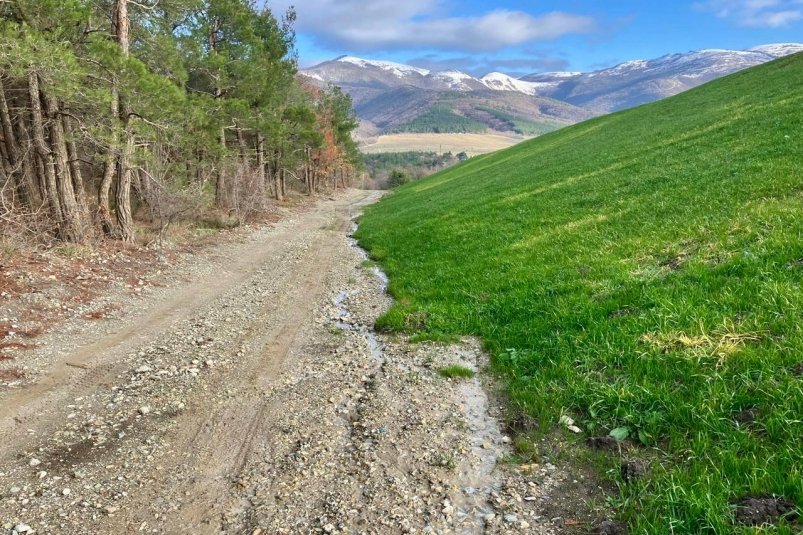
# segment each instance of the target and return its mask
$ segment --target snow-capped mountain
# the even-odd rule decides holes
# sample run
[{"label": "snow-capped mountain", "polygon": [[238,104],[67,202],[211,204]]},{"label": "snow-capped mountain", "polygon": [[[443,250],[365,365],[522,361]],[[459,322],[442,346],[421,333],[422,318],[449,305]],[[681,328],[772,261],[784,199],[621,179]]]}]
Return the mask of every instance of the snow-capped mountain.
[{"label": "snow-capped mountain", "polygon": [[470,91],[478,89],[481,84],[473,77],[460,71],[452,70],[436,72],[431,76],[435,79],[448,85],[449,88],[458,91]]},{"label": "snow-capped mountain", "polygon": [[[358,113],[362,118],[370,120],[361,111],[387,116],[392,109],[406,116],[422,113],[444,93],[452,93],[452,99],[484,99],[482,106],[510,110],[513,101],[516,109],[527,108],[524,118],[535,120],[554,118],[560,121],[579,120],[588,115],[606,113],[658,100],[681,92],[719,77],[787,55],[803,51],[803,44],[794,43],[764,45],[746,50],[709,49],[668,55],[655,59],[643,59],[628,61],[610,68],[587,73],[569,72],[538,73],[518,78],[497,72],[490,73],[480,78],[455,70],[437,72],[393,62],[344,56],[301,71],[313,83],[339,85],[353,97]],[[578,113],[573,107],[583,108],[586,113]],[[549,111],[560,110],[552,117]],[[521,100],[528,96],[532,101]]]},{"label": "snow-capped mountain", "polygon": [[775,58],[779,58],[799,52],[803,51],[803,44],[797,43],[782,43],[778,44],[774,44],[764,45],[752,48],[750,51],[764,53]]},{"label": "snow-capped mountain", "polygon": [[417,74],[421,76],[427,76],[431,72],[425,69],[417,68],[412,66],[386,61],[368,60],[351,56],[344,56],[335,60],[343,63],[347,63],[359,66],[365,68],[378,68],[384,71],[387,71],[400,78],[403,78],[412,75]]},{"label": "snow-capped mountain", "polygon": [[490,89],[498,91],[508,91],[517,92],[533,96],[538,95],[541,88],[541,84],[534,82],[521,80],[499,72],[492,72],[482,77],[480,80],[484,85]]},{"label": "snow-capped mountain", "polygon": [[522,81],[537,82],[553,82],[551,87],[543,86],[538,94],[557,99],[601,112],[614,111],[650,102],[676,94],[717,78],[791,54],[803,51],[803,44],[772,44],[741,51],[712,49],[666,55],[657,59],[629,61],[611,68],[588,73],[579,73],[560,79],[551,79],[546,75],[536,74],[524,77]]}]

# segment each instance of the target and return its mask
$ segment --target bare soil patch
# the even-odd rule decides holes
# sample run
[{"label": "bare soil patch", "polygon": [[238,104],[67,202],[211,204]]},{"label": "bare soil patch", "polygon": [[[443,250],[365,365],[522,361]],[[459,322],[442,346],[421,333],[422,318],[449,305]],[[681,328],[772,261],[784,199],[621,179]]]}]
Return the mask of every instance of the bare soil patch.
[{"label": "bare soil patch", "polygon": [[736,512],[736,519],[737,523],[750,526],[773,525],[777,524],[782,519],[792,522],[797,520],[796,509],[795,505],[792,501],[787,499],[768,496],[747,496],[735,504]]}]

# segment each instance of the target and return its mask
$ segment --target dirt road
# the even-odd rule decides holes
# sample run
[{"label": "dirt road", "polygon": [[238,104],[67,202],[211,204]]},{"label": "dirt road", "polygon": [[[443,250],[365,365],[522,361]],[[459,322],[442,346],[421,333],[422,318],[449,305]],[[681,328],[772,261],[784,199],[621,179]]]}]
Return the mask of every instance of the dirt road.
[{"label": "dirt road", "polygon": [[381,275],[367,266],[348,234],[361,208],[379,198],[375,192],[350,191],[274,228],[257,231],[243,243],[221,247],[212,265],[133,308],[106,330],[81,326],[54,336],[37,351],[43,369],[34,383],[0,391],[0,525],[5,533],[70,534],[103,533],[273,534],[280,533],[552,533],[554,523],[542,511],[551,490],[566,477],[551,464],[513,468],[499,463],[510,440],[502,434],[479,379],[452,381],[439,376],[438,369],[451,363],[482,369],[484,356],[473,340],[454,345],[410,344],[402,337],[377,336],[369,327],[390,304]]}]

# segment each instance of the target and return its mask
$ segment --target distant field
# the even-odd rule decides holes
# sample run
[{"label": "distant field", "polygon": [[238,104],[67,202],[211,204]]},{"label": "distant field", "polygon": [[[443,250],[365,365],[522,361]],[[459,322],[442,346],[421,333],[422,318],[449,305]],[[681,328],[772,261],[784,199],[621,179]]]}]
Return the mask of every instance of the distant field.
[{"label": "distant field", "polygon": [[361,145],[361,151],[368,154],[394,152],[433,152],[440,153],[449,152],[456,153],[465,152],[471,156],[488,153],[507,148],[528,139],[522,136],[501,134],[436,134],[404,133],[379,136],[374,142]]}]

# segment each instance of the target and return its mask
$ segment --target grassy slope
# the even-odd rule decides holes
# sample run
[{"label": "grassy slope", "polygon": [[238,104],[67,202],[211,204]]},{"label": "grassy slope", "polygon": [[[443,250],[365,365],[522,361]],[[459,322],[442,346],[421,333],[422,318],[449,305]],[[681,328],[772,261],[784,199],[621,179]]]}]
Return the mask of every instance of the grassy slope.
[{"label": "grassy slope", "polygon": [[[381,321],[396,328],[424,328],[434,334],[475,334],[484,338],[499,370],[508,376],[512,401],[544,420],[556,421],[562,408],[576,417],[591,435],[625,425],[650,448],[642,451],[658,457],[646,481],[623,486],[623,514],[638,533],[753,533],[750,528],[733,526],[733,501],[747,494],[780,494],[803,505],[803,217],[803,54],[737,74],[658,103],[592,120],[469,162],[403,188],[365,213],[358,237],[385,266],[398,303]],[[790,532],[784,526],[767,532]]]}]

